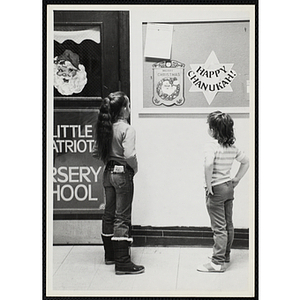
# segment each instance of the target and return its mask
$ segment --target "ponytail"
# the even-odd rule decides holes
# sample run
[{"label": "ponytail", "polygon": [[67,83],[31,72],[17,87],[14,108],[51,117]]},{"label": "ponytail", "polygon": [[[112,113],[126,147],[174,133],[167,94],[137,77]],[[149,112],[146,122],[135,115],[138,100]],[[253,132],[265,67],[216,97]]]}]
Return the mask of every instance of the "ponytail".
[{"label": "ponytail", "polygon": [[101,160],[105,163],[107,162],[110,154],[113,132],[112,128],[110,101],[109,97],[105,97],[107,98],[102,99],[100,105],[100,106],[97,123],[96,126],[96,143],[98,151],[98,154]]},{"label": "ponytail", "polygon": [[129,100],[125,93],[118,91],[110,94],[105,98],[101,100],[100,105],[98,117],[95,130],[96,136],[95,140],[98,157],[105,163],[107,163],[111,152],[111,148],[113,135],[113,123],[117,122],[120,117],[121,112],[123,107],[125,107]]}]

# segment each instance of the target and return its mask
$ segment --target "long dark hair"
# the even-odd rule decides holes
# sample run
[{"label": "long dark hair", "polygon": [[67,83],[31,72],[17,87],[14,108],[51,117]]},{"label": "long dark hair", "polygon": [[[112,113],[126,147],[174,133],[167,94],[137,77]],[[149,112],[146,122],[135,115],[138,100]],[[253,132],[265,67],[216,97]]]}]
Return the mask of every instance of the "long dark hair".
[{"label": "long dark hair", "polygon": [[98,117],[95,130],[96,135],[95,140],[97,147],[98,153],[101,160],[106,163],[108,160],[111,151],[111,147],[113,135],[113,130],[112,126],[121,116],[122,107],[126,107],[129,100],[125,93],[121,92],[122,91],[118,91],[108,95],[108,96],[101,100]]},{"label": "long dark hair", "polygon": [[233,129],[234,122],[229,114],[223,113],[220,111],[216,111],[209,114],[207,120],[208,125],[209,123],[209,128],[213,130],[213,137],[217,140],[219,144],[225,147],[229,147],[233,145],[235,142],[234,130]]}]

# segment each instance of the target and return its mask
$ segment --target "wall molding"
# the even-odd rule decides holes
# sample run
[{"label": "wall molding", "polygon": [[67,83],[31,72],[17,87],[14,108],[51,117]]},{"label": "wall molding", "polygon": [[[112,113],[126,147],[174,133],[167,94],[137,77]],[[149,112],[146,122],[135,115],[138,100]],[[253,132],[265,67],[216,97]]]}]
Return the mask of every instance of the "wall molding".
[{"label": "wall molding", "polygon": [[[211,228],[207,227],[163,227],[141,226],[134,225],[132,228],[132,235],[134,239],[133,246],[213,246],[213,234]],[[243,229],[235,228],[235,236],[232,248],[241,249],[249,249],[249,229]]]},{"label": "wall molding", "polygon": [[[213,244],[213,234],[210,227],[171,226],[147,226],[133,225],[131,232],[134,241],[132,247],[152,247],[159,246],[174,247],[178,246],[197,247],[211,247]],[[54,220],[53,225],[53,245],[102,245],[103,243],[101,238],[102,226],[101,220],[76,220]],[[234,242],[232,247],[236,249],[249,249],[249,229],[236,228]]]},{"label": "wall molding", "polygon": [[245,118],[249,118],[250,110],[249,106],[244,107],[208,107],[202,108],[196,107],[192,108],[170,107],[148,108],[144,108],[140,110],[138,114],[140,118],[163,117],[190,117],[188,118],[197,117],[201,117],[206,118],[209,113],[216,110],[220,110],[225,113],[229,113],[235,117]]}]

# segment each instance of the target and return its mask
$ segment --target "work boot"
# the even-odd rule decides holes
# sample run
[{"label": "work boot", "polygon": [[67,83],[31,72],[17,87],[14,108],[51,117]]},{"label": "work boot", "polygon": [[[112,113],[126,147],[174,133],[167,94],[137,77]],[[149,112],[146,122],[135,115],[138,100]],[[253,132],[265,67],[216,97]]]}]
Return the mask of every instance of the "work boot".
[{"label": "work boot", "polygon": [[115,267],[115,274],[119,275],[126,274],[138,274],[143,273],[145,269],[144,266],[135,265],[131,260],[129,253],[130,242],[126,240],[119,241],[114,239],[113,244],[114,249]]},{"label": "work boot", "polygon": [[105,264],[108,265],[114,264],[115,262],[114,256],[114,252],[113,243],[111,239],[111,236],[104,236],[102,233],[101,235],[103,242],[105,255],[104,256],[105,260]]}]

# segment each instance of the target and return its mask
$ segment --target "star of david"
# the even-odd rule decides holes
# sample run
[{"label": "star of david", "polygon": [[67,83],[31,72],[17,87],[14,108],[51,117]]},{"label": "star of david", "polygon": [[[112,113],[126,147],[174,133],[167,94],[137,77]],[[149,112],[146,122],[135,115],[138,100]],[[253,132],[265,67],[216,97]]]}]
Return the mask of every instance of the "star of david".
[{"label": "star of david", "polygon": [[[231,70],[234,64],[232,63],[220,63],[214,51],[212,51],[204,64],[190,64],[191,69],[196,76],[196,80],[198,83],[202,82],[208,85],[211,89],[207,89],[205,90],[194,84],[190,78],[192,85],[189,92],[202,92],[204,95],[209,105],[211,104],[214,98],[218,92],[233,92],[229,82],[225,87],[222,87],[222,89],[218,89],[214,88],[214,91],[211,87],[224,79],[228,74]],[[237,75],[232,69],[232,74]]]}]

